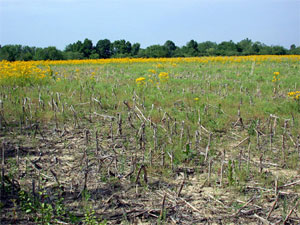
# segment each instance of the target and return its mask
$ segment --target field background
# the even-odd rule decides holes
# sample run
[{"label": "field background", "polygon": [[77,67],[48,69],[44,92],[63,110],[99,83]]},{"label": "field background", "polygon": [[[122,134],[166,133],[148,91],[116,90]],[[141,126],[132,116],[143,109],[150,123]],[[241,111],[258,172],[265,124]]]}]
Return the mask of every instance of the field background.
[{"label": "field background", "polygon": [[6,224],[130,224],[134,223],[155,224],[200,224],[219,223],[246,224],[300,223],[299,193],[300,189],[300,92],[300,56],[283,56],[257,56],[150,59],[117,59],[95,60],[9,62],[1,61],[0,74],[0,133],[2,154],[1,197],[1,223]]}]

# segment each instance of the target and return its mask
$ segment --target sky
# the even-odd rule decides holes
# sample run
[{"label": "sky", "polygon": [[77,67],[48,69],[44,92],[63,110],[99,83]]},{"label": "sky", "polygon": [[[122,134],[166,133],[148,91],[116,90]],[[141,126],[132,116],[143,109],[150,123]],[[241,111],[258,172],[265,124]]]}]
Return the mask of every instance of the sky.
[{"label": "sky", "polygon": [[17,44],[40,47],[55,46],[62,51],[69,44],[87,38],[93,41],[94,46],[101,39],[108,39],[112,41],[123,39],[132,43],[140,43],[142,48],[156,44],[164,44],[166,40],[171,40],[178,46],[182,46],[192,39],[198,42],[211,41],[218,43],[231,40],[237,42],[247,38],[269,45],[280,45],[289,49],[292,44],[300,47],[300,0],[0,0],[0,45]]}]

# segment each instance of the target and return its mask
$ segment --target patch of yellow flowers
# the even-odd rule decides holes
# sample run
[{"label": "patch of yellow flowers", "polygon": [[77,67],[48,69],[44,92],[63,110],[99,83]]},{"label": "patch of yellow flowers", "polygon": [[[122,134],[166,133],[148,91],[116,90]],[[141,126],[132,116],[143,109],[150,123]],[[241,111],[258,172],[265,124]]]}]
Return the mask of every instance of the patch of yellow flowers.
[{"label": "patch of yellow flowers", "polygon": [[167,82],[168,81],[169,77],[168,73],[164,72],[160,72],[158,76],[161,82]]},{"label": "patch of yellow flowers", "polygon": [[279,81],[281,79],[279,78],[278,77],[280,73],[278,72],[274,72],[273,75],[274,75],[272,81],[273,82],[275,83]]},{"label": "patch of yellow flowers", "polygon": [[156,74],[156,71],[153,69],[149,69],[148,71],[152,74]]},{"label": "patch of yellow flowers", "polygon": [[300,91],[296,91],[294,92],[290,92],[289,91],[288,96],[294,98],[292,99],[299,100],[300,98]]},{"label": "patch of yellow flowers", "polygon": [[[24,85],[44,82],[51,79],[52,73],[50,66],[53,65],[57,66],[62,65],[105,64],[119,64],[146,63],[154,63],[155,68],[159,70],[164,68],[165,65],[171,65],[174,67],[181,63],[235,63],[251,61],[258,63],[266,61],[269,62],[282,62],[289,61],[300,62],[300,55],[287,55],[283,56],[269,55],[261,55],[259,56],[238,56],[224,57],[220,56],[214,57],[190,57],[184,58],[180,57],[176,58],[122,58],[100,59],[71,60],[47,61],[18,61],[14,62],[0,61],[0,83],[11,85]],[[136,83],[140,85],[144,85],[148,82],[156,85],[169,80],[169,75],[165,72],[158,72],[155,69],[149,70],[150,74],[147,78],[141,79],[137,78]],[[280,80],[278,79],[279,72],[274,72],[273,81],[275,83]],[[76,69],[75,74],[79,76],[80,69]],[[91,80],[94,76],[92,73]]]},{"label": "patch of yellow flowers", "polygon": [[167,82],[169,79],[169,74],[166,72],[160,72],[157,76],[157,72],[155,70],[151,69],[149,70],[148,70],[151,74],[148,75],[147,79],[144,77],[140,77],[135,80],[137,85],[140,86],[142,86],[146,84],[147,83],[154,85],[158,85],[156,86],[159,87],[159,84]]},{"label": "patch of yellow flowers", "polygon": [[[41,65],[70,65],[93,64],[99,64],[122,63],[155,63],[156,68],[163,68],[163,63],[171,63],[173,67],[180,63],[192,62],[193,63],[212,63],[216,62],[231,63],[237,63],[241,62],[254,61],[257,63],[266,61],[269,62],[279,62],[290,61],[299,62],[300,58],[300,55],[254,55],[250,56],[227,56],[205,57],[189,57],[167,58],[121,58],[99,59],[95,59],[73,60],[64,60],[42,61],[35,61],[21,62],[26,64]],[[20,61],[16,63],[21,63]]]},{"label": "patch of yellow flowers", "polygon": [[39,66],[32,62],[33,63],[17,61],[16,62],[0,61],[0,82],[1,84],[10,85],[20,85],[18,86],[32,85],[37,83],[40,84],[45,82],[49,80],[52,75],[52,71],[50,67],[51,66]]},{"label": "patch of yellow flowers", "polygon": [[136,79],[136,83],[138,86],[142,86],[145,85],[146,81],[146,78],[144,77],[140,77]]}]

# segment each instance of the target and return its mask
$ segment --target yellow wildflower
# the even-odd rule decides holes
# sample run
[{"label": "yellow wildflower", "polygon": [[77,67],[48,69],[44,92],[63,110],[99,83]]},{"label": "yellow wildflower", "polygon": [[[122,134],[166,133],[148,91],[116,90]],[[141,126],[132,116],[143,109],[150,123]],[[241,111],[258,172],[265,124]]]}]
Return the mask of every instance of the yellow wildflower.
[{"label": "yellow wildflower", "polygon": [[151,69],[147,70],[151,73],[155,74],[157,72],[155,70]]},{"label": "yellow wildflower", "polygon": [[168,73],[164,72],[162,72],[158,75],[161,82],[166,82],[169,78],[169,77]]},{"label": "yellow wildflower", "polygon": [[163,68],[163,65],[159,63],[155,66],[157,66],[157,68]]},{"label": "yellow wildflower", "polygon": [[296,100],[299,100],[300,95],[300,91],[293,91],[295,92],[290,92],[289,91],[288,96],[291,97]]},{"label": "yellow wildflower", "polygon": [[136,79],[136,81],[137,85],[141,86],[145,84],[145,77],[140,77]]}]

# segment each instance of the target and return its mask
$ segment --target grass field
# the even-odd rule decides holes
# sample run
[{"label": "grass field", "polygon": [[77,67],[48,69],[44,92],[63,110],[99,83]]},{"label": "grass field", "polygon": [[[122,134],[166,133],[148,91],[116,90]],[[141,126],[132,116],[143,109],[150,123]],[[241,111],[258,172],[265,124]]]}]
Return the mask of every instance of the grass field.
[{"label": "grass field", "polygon": [[220,57],[153,59],[122,59],[26,62],[0,62],[0,143],[2,148],[1,203],[1,223],[6,224],[220,224],[285,224],[296,224],[300,222],[300,56],[249,56],[245,57]]}]

